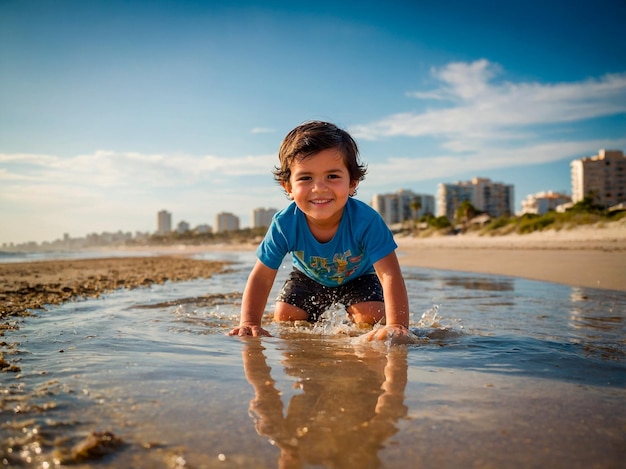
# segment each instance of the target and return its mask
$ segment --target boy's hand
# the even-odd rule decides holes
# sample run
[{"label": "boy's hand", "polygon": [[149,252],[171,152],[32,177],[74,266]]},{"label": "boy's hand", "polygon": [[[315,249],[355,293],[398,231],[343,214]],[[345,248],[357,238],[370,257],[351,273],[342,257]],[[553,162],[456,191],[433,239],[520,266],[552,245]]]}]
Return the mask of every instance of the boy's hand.
[{"label": "boy's hand", "polygon": [[249,336],[253,337],[270,336],[272,335],[260,326],[252,325],[253,326],[243,325],[232,330],[227,334],[230,336],[234,336],[245,337]]},{"label": "boy's hand", "polygon": [[407,327],[400,325],[388,325],[373,330],[364,335],[361,340],[370,342],[374,340],[385,341],[389,340],[391,345],[397,345],[413,343],[412,334]]}]

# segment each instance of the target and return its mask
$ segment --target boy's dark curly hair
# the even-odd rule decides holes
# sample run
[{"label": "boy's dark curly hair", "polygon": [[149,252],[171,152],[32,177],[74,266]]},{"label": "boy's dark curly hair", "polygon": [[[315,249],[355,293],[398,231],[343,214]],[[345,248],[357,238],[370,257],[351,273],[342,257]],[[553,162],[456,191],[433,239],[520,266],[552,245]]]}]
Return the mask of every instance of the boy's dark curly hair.
[{"label": "boy's dark curly hair", "polygon": [[291,130],[284,139],[279,150],[280,167],[275,167],[273,173],[276,181],[280,183],[288,183],[291,173],[290,167],[294,161],[299,161],[326,149],[337,148],[343,155],[345,164],[349,172],[351,181],[363,181],[368,167],[360,162],[358,146],[349,133],[328,122],[318,121],[308,121]]}]

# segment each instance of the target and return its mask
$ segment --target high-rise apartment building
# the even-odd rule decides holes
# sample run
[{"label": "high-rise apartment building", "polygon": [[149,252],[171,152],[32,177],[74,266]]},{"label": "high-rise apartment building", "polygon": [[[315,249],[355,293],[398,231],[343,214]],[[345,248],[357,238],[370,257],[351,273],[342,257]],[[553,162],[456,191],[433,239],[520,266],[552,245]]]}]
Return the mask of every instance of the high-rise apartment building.
[{"label": "high-rise apartment building", "polygon": [[259,228],[264,227],[266,228],[270,226],[273,217],[277,212],[277,210],[273,208],[255,208],[252,212],[252,228]]},{"label": "high-rise apartment building", "polygon": [[171,213],[164,210],[160,210],[157,215],[157,235],[165,235],[171,232],[172,221],[171,218]]},{"label": "high-rise apartment building", "polygon": [[438,186],[437,199],[437,216],[446,216],[450,221],[454,220],[455,215],[462,202],[469,201],[476,209],[486,213],[492,217],[496,217],[513,214],[514,194],[514,189],[513,185],[493,182],[487,178],[480,178],[476,177],[470,181],[460,182],[449,184],[440,183]]},{"label": "high-rise apartment building", "polygon": [[219,233],[229,231],[234,231],[239,230],[239,218],[231,213],[225,212],[221,212],[216,215],[216,232]]},{"label": "high-rise apartment building", "polygon": [[600,149],[598,155],[571,161],[572,191],[572,202],[576,203],[583,200],[586,196],[592,197],[594,203],[607,207],[626,201],[626,157],[621,150],[608,150]]},{"label": "high-rise apartment building", "polygon": [[405,190],[401,189],[395,193],[387,194],[374,194],[372,202],[372,206],[381,216],[388,225],[392,225],[397,223],[401,223],[406,220],[415,220],[427,213],[434,213],[435,204],[433,195],[417,194],[409,190]]}]

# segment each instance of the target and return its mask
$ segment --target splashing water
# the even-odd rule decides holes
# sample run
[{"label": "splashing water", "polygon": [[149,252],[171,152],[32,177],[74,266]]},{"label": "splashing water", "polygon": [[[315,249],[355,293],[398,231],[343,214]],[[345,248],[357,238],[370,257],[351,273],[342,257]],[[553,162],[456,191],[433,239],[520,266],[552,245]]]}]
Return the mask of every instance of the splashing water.
[{"label": "splashing water", "polygon": [[347,311],[344,305],[340,303],[337,303],[333,305],[321,315],[318,322],[312,327],[312,332],[324,335],[330,335],[349,334],[354,327],[352,323],[349,320]]},{"label": "splashing water", "polygon": [[[353,343],[367,343],[364,337],[367,330],[352,321],[344,305],[340,303],[335,303],[321,315],[316,323],[312,324],[305,322],[297,322],[284,327],[300,332],[328,337],[348,336],[354,338]],[[442,318],[439,313],[440,305],[436,304],[423,313],[419,322],[410,325],[410,334],[408,338],[403,338],[401,343],[410,344],[425,344],[431,339],[440,339],[458,335],[440,324]],[[384,343],[388,346],[395,342],[394,336],[390,336]],[[378,324],[373,326],[374,330],[385,326]]]},{"label": "splashing water", "polygon": [[440,317],[438,313],[441,305],[434,304],[430,309],[423,313],[417,327],[421,327],[440,328],[439,321]]}]

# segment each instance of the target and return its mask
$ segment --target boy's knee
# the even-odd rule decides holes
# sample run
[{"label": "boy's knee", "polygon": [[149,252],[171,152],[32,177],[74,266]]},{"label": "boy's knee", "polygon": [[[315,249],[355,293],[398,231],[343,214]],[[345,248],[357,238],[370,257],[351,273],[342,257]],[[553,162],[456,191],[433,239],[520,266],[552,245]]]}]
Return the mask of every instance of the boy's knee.
[{"label": "boy's knee", "polygon": [[278,322],[291,321],[304,321],[308,320],[308,314],[303,310],[297,307],[290,304],[284,302],[278,301],[276,304],[274,312],[274,321]]}]

